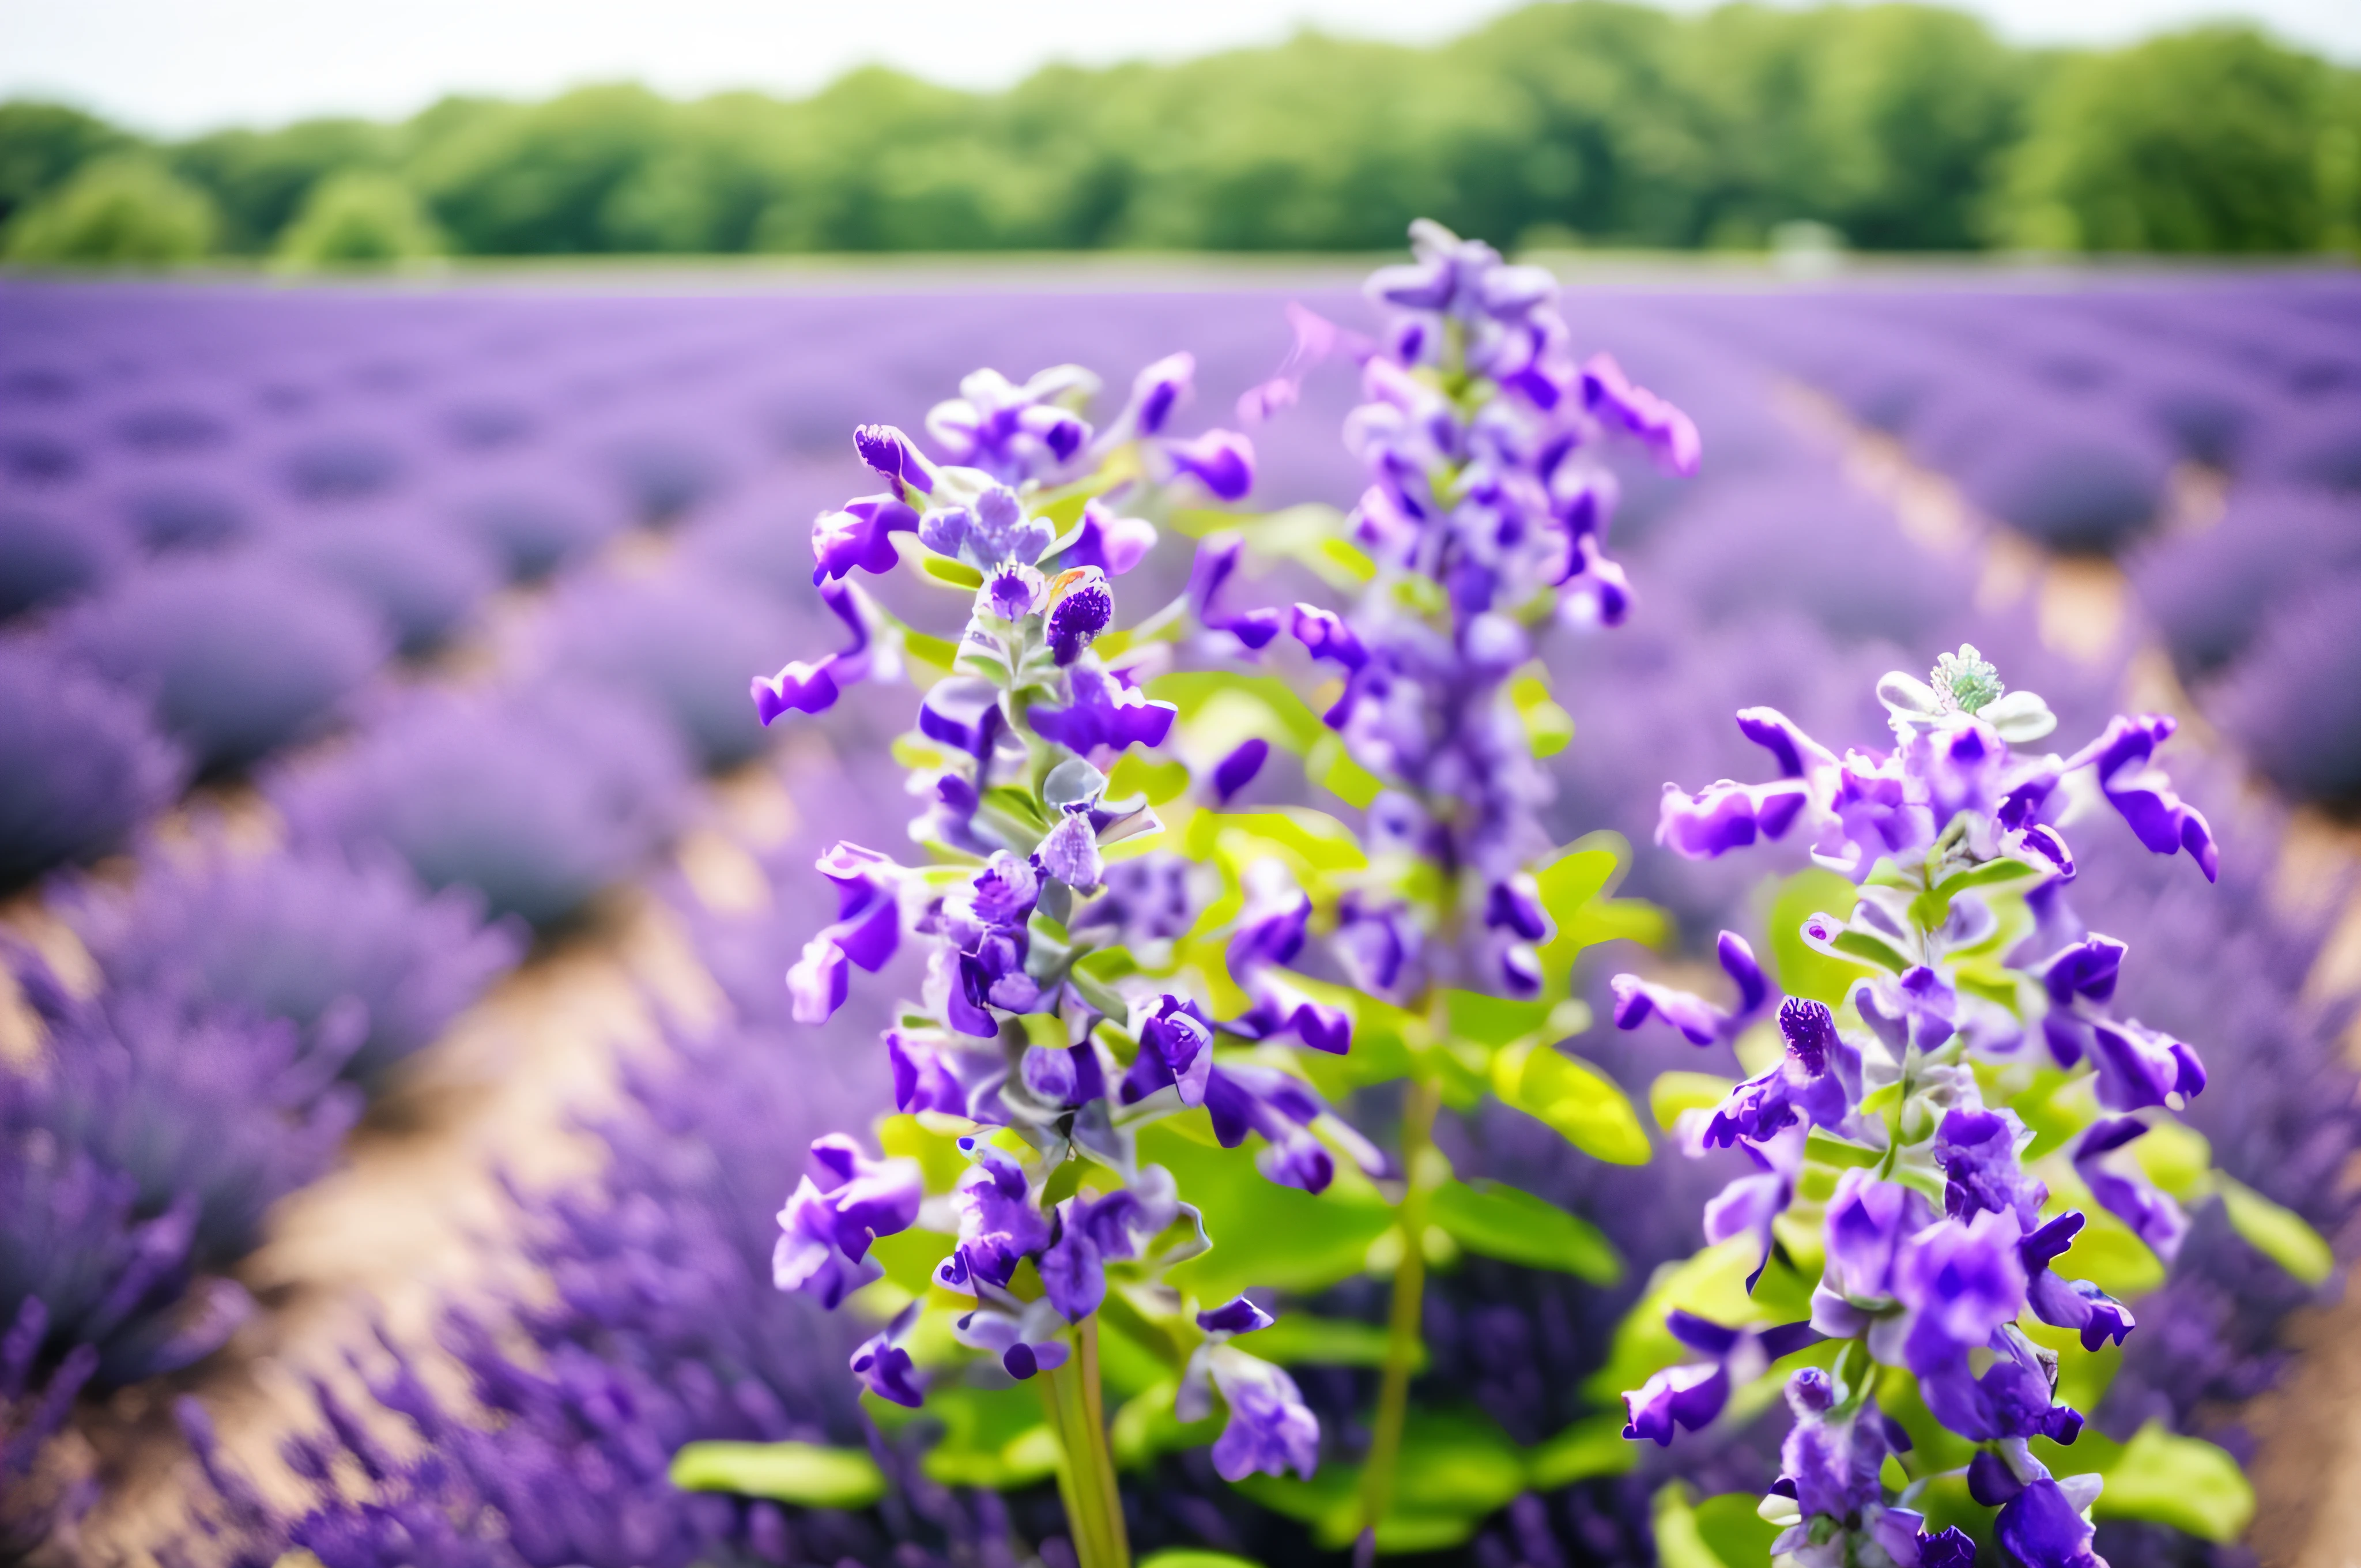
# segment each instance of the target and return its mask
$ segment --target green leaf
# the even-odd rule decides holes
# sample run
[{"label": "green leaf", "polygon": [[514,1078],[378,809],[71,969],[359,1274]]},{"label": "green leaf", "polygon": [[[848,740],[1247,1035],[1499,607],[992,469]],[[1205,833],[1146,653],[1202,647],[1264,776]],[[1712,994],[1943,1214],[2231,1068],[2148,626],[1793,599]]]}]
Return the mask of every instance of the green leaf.
[{"label": "green leaf", "polygon": [[1584,905],[1606,893],[1624,860],[1615,848],[1602,847],[1585,849],[1578,844],[1536,873],[1537,888],[1545,909],[1561,929],[1574,923]]},{"label": "green leaf", "polygon": [[969,1486],[1005,1491],[1034,1484],[1054,1474],[1060,1457],[1053,1431],[1048,1425],[1038,1388],[1028,1382],[1006,1388],[983,1389],[960,1385],[929,1388],[925,1414],[943,1423],[944,1436],[926,1453],[921,1466],[930,1478],[946,1486]]},{"label": "green leaf", "polygon": [[1730,1493],[1711,1497],[1694,1506],[1693,1516],[1699,1538],[1723,1563],[1746,1568],[1771,1561],[1770,1547],[1781,1530],[1760,1516],[1761,1497],[1756,1494]]},{"label": "green leaf", "polygon": [[1357,809],[1366,809],[1384,789],[1384,782],[1352,758],[1341,739],[1332,731],[1322,734],[1305,754],[1306,776]]},{"label": "green leaf", "polygon": [[673,1457],[670,1481],[682,1490],[725,1492],[786,1502],[807,1508],[855,1509],[869,1507],[884,1497],[886,1479],[866,1450],[841,1449],[793,1442],[770,1443],[703,1442],[686,1444]]},{"label": "green leaf", "polygon": [[1532,1490],[1548,1491],[1585,1479],[1627,1473],[1638,1464],[1640,1448],[1621,1435],[1627,1420],[1621,1412],[1611,1412],[1586,1418],[1540,1444],[1527,1453],[1528,1482]]},{"label": "green leaf", "polygon": [[2244,1239],[2301,1282],[2310,1286],[2322,1285],[2334,1273],[2334,1258],[2328,1243],[2304,1219],[2224,1173],[2216,1173],[2216,1186],[2231,1224]]},{"label": "green leaf", "polygon": [[1234,829],[1289,850],[1309,866],[1318,871],[1363,870],[1368,862],[1356,835],[1345,824],[1323,813],[1302,807],[1285,807],[1274,811],[1224,814],[1219,819],[1224,833]]},{"label": "green leaf", "polygon": [[[1327,731],[1321,719],[1292,689],[1276,676],[1239,674],[1222,671],[1184,671],[1169,673],[1151,681],[1146,688],[1150,698],[1174,703],[1184,720],[1193,724],[1218,702],[1260,710],[1261,723],[1251,718],[1243,725],[1238,739],[1256,733],[1301,754]],[[1216,751],[1227,751],[1228,746],[1215,746]]]},{"label": "green leaf", "polygon": [[1515,681],[1510,689],[1510,701],[1521,718],[1531,751],[1537,759],[1551,757],[1565,749],[1575,735],[1575,724],[1565,709],[1553,699],[1547,681],[1529,674]]},{"label": "green leaf", "polygon": [[873,1240],[869,1250],[884,1269],[887,1280],[913,1295],[923,1296],[930,1286],[935,1268],[957,1245],[957,1237],[951,1234],[913,1228]]},{"label": "green leaf", "polygon": [[1175,1548],[1160,1551],[1141,1561],[1137,1568],[1263,1568],[1256,1561],[1224,1552],[1194,1548]]},{"label": "green leaf", "polygon": [[[2103,1467],[2104,1488],[2093,1508],[2093,1517],[2142,1519],[2165,1524],[2211,1541],[2225,1543],[2237,1540],[2251,1520],[2257,1505],[2254,1491],[2235,1459],[2209,1442],[2171,1433],[2157,1420],[2141,1427],[2114,1460]],[[2070,1464],[2074,1453],[2063,1456]]]},{"label": "green leaf", "polygon": [[1781,989],[1792,995],[1818,1001],[1833,1008],[1841,1007],[1855,981],[1873,971],[1822,953],[1805,943],[1799,931],[1803,924],[1812,914],[1825,910],[1840,918],[1849,916],[1859,895],[1855,885],[1839,874],[1816,866],[1791,875],[1779,883],[1769,918],[1771,965]]},{"label": "green leaf", "polygon": [[979,570],[964,562],[931,554],[922,558],[920,569],[924,575],[949,585],[972,591],[983,587],[983,577]]},{"label": "green leaf", "polygon": [[904,652],[909,661],[923,667],[939,678],[949,675],[956,663],[959,652],[958,645],[951,641],[911,630],[905,630],[901,637]]},{"label": "green leaf", "polygon": [[1684,1112],[1693,1109],[1708,1109],[1721,1104],[1736,1081],[1717,1075],[1684,1070],[1671,1070],[1659,1074],[1651,1086],[1649,1096],[1651,1112],[1661,1130],[1670,1133]]},{"label": "green leaf", "polygon": [[1093,951],[1075,960],[1069,971],[1077,990],[1099,1012],[1118,1021],[1128,1014],[1128,1001],[1114,989],[1115,982],[1138,971],[1137,961],[1126,948],[1113,948]]},{"label": "green leaf", "polygon": [[1442,993],[1449,1033],[1455,1039],[1469,1040],[1488,1047],[1501,1047],[1545,1030],[1554,1006],[1547,1001],[1517,1001],[1455,988]]},{"label": "green leaf", "polygon": [[1128,751],[1115,763],[1105,792],[1109,798],[1123,799],[1134,795],[1144,795],[1151,806],[1160,806],[1182,795],[1190,786],[1191,775],[1186,763],[1177,761],[1156,763],[1139,752]]},{"label": "green leaf", "polygon": [[1539,1119],[1587,1153],[1610,1163],[1636,1165],[1646,1163],[1650,1152],[1647,1135],[1628,1099],[1615,1084],[1593,1068],[1546,1045],[1507,1047],[1493,1058],[1493,1091],[1505,1102]]},{"label": "green leaf", "polygon": [[1667,1482],[1653,1497],[1652,1510],[1658,1561],[1663,1568],[1752,1568],[1751,1561],[1735,1564],[1725,1561],[1705,1536],[1686,1483]]},{"label": "green leaf", "polygon": [[1196,1291],[1202,1300],[1221,1302],[1255,1285],[1308,1293],[1327,1288],[1366,1271],[1368,1245],[1393,1225],[1393,1210],[1371,1190],[1339,1183],[1319,1196],[1273,1183],[1256,1168],[1249,1146],[1226,1150],[1186,1135],[1180,1124],[1204,1119],[1199,1111],[1141,1129],[1138,1138],[1139,1158],[1168,1167],[1189,1201],[1200,1208],[1213,1247],[1172,1270],[1172,1283]]},{"label": "green leaf", "polygon": [[1432,1193],[1432,1220],[1468,1251],[1528,1266],[1569,1273],[1598,1285],[1613,1284],[1621,1275],[1621,1260],[1613,1246],[1593,1224],[1537,1197],[1496,1182],[1475,1186],[1453,1179]]},{"label": "green leaf", "polygon": [[1180,1423],[1174,1410],[1178,1379],[1166,1378],[1121,1405],[1109,1427],[1108,1442],[1118,1464],[1129,1470],[1146,1467],[1160,1455],[1210,1443],[1217,1438],[1224,1423],[1218,1412],[1196,1423]]},{"label": "green leaf", "polygon": [[[1384,1365],[1389,1344],[1386,1325],[1317,1317],[1296,1310],[1282,1314],[1272,1326],[1239,1339],[1240,1347],[1263,1359],[1283,1366],[1299,1365],[1377,1367]],[[1428,1357],[1422,1343],[1416,1349],[1413,1370],[1422,1370]]]},{"label": "green leaf", "polygon": [[1496,1423],[1472,1409],[1412,1410],[1406,1422],[1396,1486],[1395,1508],[1406,1515],[1431,1514],[1464,1515],[1475,1521],[1500,1508],[1526,1488],[1526,1472],[1522,1453]]}]

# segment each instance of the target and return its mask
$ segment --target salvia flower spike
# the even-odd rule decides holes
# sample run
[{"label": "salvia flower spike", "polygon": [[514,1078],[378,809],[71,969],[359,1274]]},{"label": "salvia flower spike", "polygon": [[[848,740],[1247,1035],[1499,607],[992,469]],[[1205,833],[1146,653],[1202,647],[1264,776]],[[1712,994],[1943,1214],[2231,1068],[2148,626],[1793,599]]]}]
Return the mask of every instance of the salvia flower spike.
[{"label": "salvia flower spike", "polygon": [[[1734,1010],[1622,974],[1615,981],[1619,1025],[1660,1018],[1702,1047],[1738,1039],[1761,1071],[1679,1118],[1686,1150],[1738,1149],[1751,1164],[1705,1210],[1709,1252],[1685,1267],[1742,1278],[1751,1310],[1728,1324],[1676,1310],[1668,1325],[1681,1350],[1626,1397],[1628,1438],[1663,1443],[1716,1422],[1739,1388],[1787,1357],[1792,1426],[1763,1517],[1784,1528],[1773,1550],[1804,1564],[1950,1565],[1974,1560],[1967,1531],[1927,1529],[1922,1499],[1946,1475],[1991,1515],[1989,1532],[2023,1568],[2092,1568],[2096,1475],[2051,1470],[2085,1421],[2067,1395],[2094,1398],[2111,1365],[2094,1356],[2135,1330],[2135,1312],[2108,1289],[2110,1247],[2143,1245],[2169,1262],[2188,1226],[2180,1201],[2228,1179],[2203,1170],[2155,1179],[2123,1151],[2144,1139],[2175,1151],[2195,1141],[2172,1114],[2206,1088],[2206,1070],[2192,1047],[2112,1010],[2125,945],[2084,927],[2067,906],[2076,862],[2059,828],[2073,806],[2112,805],[2152,852],[2187,851],[2211,881],[2218,868],[2212,829],[2151,759],[2174,725],[2165,717],[2119,718],[2070,757],[2023,751],[2056,728],[2038,696],[2009,688],[1972,646],[1942,656],[1925,682],[1897,671],[1879,682],[1896,745],[1835,754],[1769,707],[1742,710],[1740,729],[1772,754],[1779,778],[1765,785],[1720,781],[1696,795],[1667,785],[1657,841],[1686,858],[1712,858],[1762,839],[1799,839],[1859,887],[1850,910],[1804,920],[1802,943],[1852,968],[1830,995],[1779,1000],[1773,1035],[1746,1033],[1774,1000],[1758,972],[1741,976]],[[2085,1267],[2075,1245],[2104,1233]]]},{"label": "salvia flower spike", "polygon": [[[1384,318],[1378,336],[1357,344],[1363,397],[1343,433],[1369,481],[1351,512],[1307,545],[1292,513],[1210,542],[1191,593],[1205,639],[1242,652],[1305,662],[1326,682],[1314,707],[1327,735],[1305,750],[1306,772],[1365,813],[1360,833],[1333,826],[1366,860],[1310,889],[1334,966],[1354,983],[1341,997],[1362,1023],[1379,1020],[1411,1049],[1385,1075],[1408,1079],[1399,1137],[1395,1277],[1386,1366],[1362,1487],[1360,1528],[1379,1530],[1391,1503],[1420,1332],[1423,1242],[1437,1197],[1461,1212],[1473,1190],[1454,1181],[1429,1133],[1443,1102],[1471,1108],[1487,1090],[1538,1113],[1595,1154],[1643,1160],[1646,1138],[1611,1082],[1556,1052],[1553,1042],[1582,1026],[1568,985],[1575,955],[1590,938],[1567,919],[1613,878],[1615,853],[1598,845],[1562,850],[1541,823],[1553,786],[1543,763],[1566,739],[1535,644],[1554,625],[1576,635],[1623,622],[1634,601],[1606,542],[1620,492],[1609,454],[1630,444],[1675,475],[1696,470],[1700,443],[1686,415],[1631,380],[1608,355],[1577,358],[1553,276],[1424,220],[1411,226],[1412,263],[1379,269],[1364,291]],[[1228,583],[1247,550],[1292,554],[1352,597],[1337,609],[1300,602],[1285,612],[1232,609]],[[1352,335],[1297,309],[1295,350],[1278,380],[1247,395],[1240,408],[1259,414],[1294,403],[1301,374]],[[1499,1246],[1463,1224],[1461,1245]]]},{"label": "salvia flower spike", "polygon": [[[1199,810],[1155,752],[1171,738],[1177,709],[1142,689],[1170,659],[1169,633],[1116,630],[1116,584],[1157,543],[1154,514],[1178,485],[1235,499],[1251,478],[1251,446],[1230,432],[1180,439],[1167,430],[1193,367],[1182,354],[1143,371],[1129,403],[1103,433],[1083,418],[1097,378],[1067,366],[1018,383],[980,370],[927,420],[939,458],[892,427],[862,426],[855,447],[885,488],[817,521],[815,582],[849,632],[845,648],[752,683],[763,719],[826,710],[854,683],[914,675],[925,682],[913,731],[897,745],[920,803],[911,861],[845,841],[817,862],[835,894],[834,915],[786,976],[796,1019],[818,1024],[849,1002],[853,970],[878,972],[915,944],[918,993],[882,1033],[898,1113],[882,1124],[882,1158],[843,1134],[822,1137],[780,1215],[774,1282],[835,1308],[856,1296],[882,1322],[851,1364],[880,1409],[962,1398],[1007,1382],[1039,1382],[1076,1553],[1085,1568],[1129,1561],[1100,1388],[1102,1333],[1170,1362],[1171,1398],[1191,1420],[1227,1409],[1212,1457],[1224,1477],[1317,1466],[1319,1427],[1289,1376],[1231,1341],[1272,1321],[1246,1299],[1199,1303],[1179,1268],[1209,1249],[1202,1214],[1170,1168],[1142,1154],[1141,1133],[1170,1115],[1198,1115],[1224,1149],[1259,1135],[1270,1179],[1316,1190],[1334,1179],[1328,1147],[1312,1130],[1334,1120],[1301,1078],[1266,1065],[1216,1060],[1213,1040],[1299,1032],[1343,1050],[1342,1020],[1255,978],[1294,916],[1285,887],[1236,920],[1247,1016],[1216,1024],[1214,997],[1180,991],[1170,949],[1204,921],[1188,865],[1151,848],[1166,827],[1138,781],[1154,780],[1166,812]],[[885,613],[853,580],[904,563],[971,597],[957,641],[933,641]],[[1235,770],[1206,769],[1202,795],[1235,788]]]}]

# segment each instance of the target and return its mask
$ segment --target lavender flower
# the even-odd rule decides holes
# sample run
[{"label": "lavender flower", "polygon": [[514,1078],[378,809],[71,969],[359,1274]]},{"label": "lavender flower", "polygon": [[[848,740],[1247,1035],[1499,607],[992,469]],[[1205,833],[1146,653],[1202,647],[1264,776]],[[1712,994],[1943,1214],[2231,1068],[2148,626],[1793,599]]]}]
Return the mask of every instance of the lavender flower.
[{"label": "lavender flower", "polygon": [[278,777],[269,787],[300,842],[389,847],[431,888],[467,883],[481,892],[489,909],[545,925],[566,916],[595,893],[635,870],[667,835],[682,810],[686,768],[666,728],[626,700],[544,687],[492,697],[450,695],[412,701],[373,726],[357,746],[324,766]]},{"label": "lavender flower", "polygon": [[240,560],[189,563],[153,569],[78,611],[59,630],[60,648],[107,677],[149,696],[163,728],[183,740],[204,769],[239,768],[322,729],[389,652],[388,639],[373,615],[323,581],[288,566]]},{"label": "lavender flower", "polygon": [[120,845],[138,824],[175,797],[187,772],[183,756],[155,731],[141,701],[62,660],[40,644],[15,641],[0,645],[0,702],[11,718],[0,732],[0,887],[14,887],[67,861],[93,859]]},{"label": "lavender flower", "polygon": [[333,849],[285,851],[246,859],[214,845],[194,859],[151,852],[135,892],[114,894],[95,885],[77,891],[65,912],[114,989],[179,994],[203,1007],[226,1007],[292,1023],[310,1042],[335,1042],[344,1075],[370,1081],[426,1044],[522,955],[522,934],[516,922],[486,927],[480,899],[460,888],[429,895],[401,863],[384,853],[351,857]]}]

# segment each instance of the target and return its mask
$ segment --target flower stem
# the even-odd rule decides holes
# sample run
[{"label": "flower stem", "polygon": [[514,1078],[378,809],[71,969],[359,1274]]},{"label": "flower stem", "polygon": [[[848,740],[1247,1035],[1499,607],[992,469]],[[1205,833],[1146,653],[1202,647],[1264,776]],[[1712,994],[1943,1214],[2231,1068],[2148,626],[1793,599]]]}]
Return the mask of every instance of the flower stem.
[{"label": "flower stem", "polygon": [[1063,1365],[1043,1374],[1042,1399],[1061,1455],[1057,1478],[1080,1568],[1130,1568],[1127,1539],[1104,1426],[1094,1317],[1073,1333],[1073,1351]]},{"label": "flower stem", "polygon": [[1361,1503],[1363,1530],[1374,1531],[1391,1502],[1406,1419],[1410,1382],[1420,1354],[1424,1268],[1423,1243],[1432,1180],[1429,1171],[1433,1127],[1441,1103],[1435,1087],[1422,1078],[1413,1078],[1407,1086],[1401,1129],[1401,1157],[1406,1182],[1396,1216],[1402,1248],[1393,1278],[1386,1358],[1375,1425],[1363,1477]]}]

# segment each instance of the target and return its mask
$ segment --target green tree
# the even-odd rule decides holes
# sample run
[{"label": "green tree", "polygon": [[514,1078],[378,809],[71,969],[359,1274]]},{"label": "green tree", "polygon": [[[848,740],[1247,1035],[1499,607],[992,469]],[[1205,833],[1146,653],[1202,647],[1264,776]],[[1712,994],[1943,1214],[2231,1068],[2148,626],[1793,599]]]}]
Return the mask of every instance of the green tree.
[{"label": "green tree", "polygon": [[2034,107],[2029,136],[2012,154],[1993,226],[2007,243],[2049,249],[2212,253],[2301,251],[2326,238],[2321,200],[2323,140],[2334,130],[2328,113],[2336,84],[2334,71],[2318,60],[2286,49],[2250,27],[2224,25],[2192,29],[2114,53],[2082,56],[2066,64]]},{"label": "green tree", "polygon": [[60,104],[26,101],[0,104],[0,225],[63,183],[82,165],[102,155],[131,149],[137,139],[91,115]]},{"label": "green tree", "polygon": [[7,251],[13,259],[52,264],[156,265],[192,260],[208,254],[218,224],[213,204],[203,192],[179,180],[151,157],[131,153],[107,156],[83,165],[67,182],[26,210],[10,226]]},{"label": "green tree", "polygon": [[313,188],[300,213],[281,235],[275,251],[281,263],[295,269],[386,266],[441,254],[442,239],[409,186],[396,176],[367,170],[348,170],[325,178]]},{"label": "green tree", "polygon": [[222,248],[240,255],[268,252],[323,181],[344,170],[389,170],[396,163],[400,138],[388,127],[348,117],[305,120],[274,130],[230,129],[198,137],[173,148],[170,160],[176,174],[209,192],[223,217]]}]

